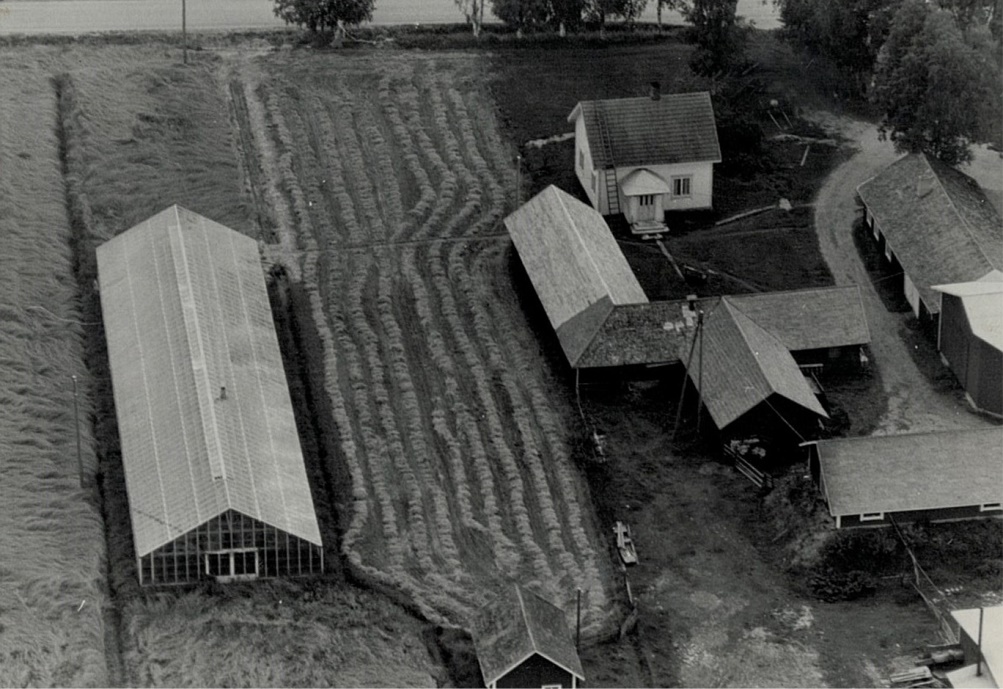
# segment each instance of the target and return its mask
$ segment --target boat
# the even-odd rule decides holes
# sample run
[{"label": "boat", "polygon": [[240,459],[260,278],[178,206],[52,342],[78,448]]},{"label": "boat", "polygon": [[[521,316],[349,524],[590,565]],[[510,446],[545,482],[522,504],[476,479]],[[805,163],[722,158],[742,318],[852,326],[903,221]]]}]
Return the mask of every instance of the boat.
[{"label": "boat", "polygon": [[621,559],[625,565],[636,565],[638,561],[636,550],[632,540],[629,526],[618,520],[613,528],[616,535],[616,545]]}]

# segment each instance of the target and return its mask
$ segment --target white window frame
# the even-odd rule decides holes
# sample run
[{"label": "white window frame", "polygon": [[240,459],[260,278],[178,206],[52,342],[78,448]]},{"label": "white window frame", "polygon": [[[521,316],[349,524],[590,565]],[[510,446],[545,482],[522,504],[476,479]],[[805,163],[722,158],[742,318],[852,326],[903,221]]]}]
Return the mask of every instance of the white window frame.
[{"label": "white window frame", "polygon": [[[687,198],[692,196],[692,178],[691,174],[686,176],[674,176],[671,178],[672,184],[672,193],[673,197],[682,198]],[[681,191],[685,186],[685,192]]]},{"label": "white window frame", "polygon": [[859,515],[859,519],[861,522],[878,521],[883,521],[885,517],[885,512],[874,512],[872,513],[863,513]]},{"label": "white window frame", "polygon": [[999,511],[1003,511],[1003,503],[985,503],[980,505],[979,512]]},{"label": "white window frame", "polygon": [[[214,551],[210,551],[203,553],[205,559],[204,563],[207,574],[209,570],[209,558],[212,556],[229,555],[229,566],[228,570],[229,574],[225,574],[209,575],[214,577],[219,581],[224,583],[234,581],[253,580],[260,577],[261,559],[256,548],[237,548]],[[255,553],[255,569],[254,573],[234,574],[234,555],[237,553],[244,554],[251,553]]]},{"label": "white window frame", "polygon": [[638,202],[639,206],[644,207],[655,206],[655,195],[651,194],[647,194],[643,195],[638,195]]}]

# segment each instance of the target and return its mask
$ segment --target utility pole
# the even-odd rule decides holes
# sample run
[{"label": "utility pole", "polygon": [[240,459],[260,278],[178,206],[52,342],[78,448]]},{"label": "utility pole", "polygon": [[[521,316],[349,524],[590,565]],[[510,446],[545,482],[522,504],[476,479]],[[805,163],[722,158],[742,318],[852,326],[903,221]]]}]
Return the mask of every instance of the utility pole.
[{"label": "utility pole", "polygon": [[76,448],[80,488],[83,489],[84,485],[84,474],[82,460],[80,429],[78,405],[77,376],[72,374],[73,390],[74,416],[76,439]]},{"label": "utility pole", "polygon": [[521,153],[516,158],[516,163],[517,167],[516,172],[516,187],[515,191],[516,195],[516,209],[521,205]]},{"label": "utility pole", "polygon": [[978,649],[978,658],[976,672],[976,676],[981,677],[982,675],[982,664],[983,658],[982,643],[983,625],[984,609],[980,605],[979,614],[979,619],[978,642],[977,641]]},{"label": "utility pole", "polygon": [[186,22],[186,0],[182,0],[182,23],[183,45],[183,63],[187,64],[188,60],[187,59],[188,52]]}]

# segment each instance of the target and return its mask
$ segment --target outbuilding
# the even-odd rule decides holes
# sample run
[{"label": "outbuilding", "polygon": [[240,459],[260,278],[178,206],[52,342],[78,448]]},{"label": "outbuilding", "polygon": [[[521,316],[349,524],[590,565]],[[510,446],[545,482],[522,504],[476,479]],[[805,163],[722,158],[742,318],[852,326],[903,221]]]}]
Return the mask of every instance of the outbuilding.
[{"label": "outbuilding", "polygon": [[943,358],[966,390],[966,396],[972,407],[997,416],[1003,415],[1003,273],[994,270],[977,281],[933,287],[941,296],[938,332],[938,348]]},{"label": "outbuilding", "polygon": [[98,247],[97,256],[100,294],[139,580],[141,584],[183,584],[211,578],[223,581],[306,574],[324,571],[324,554],[256,241],[184,208],[172,206]]},{"label": "outbuilding", "polygon": [[1003,516],[1003,428],[932,432],[811,441],[807,445],[810,470],[828,506],[836,528],[871,527],[890,526],[892,518],[898,522],[925,520],[936,522]]},{"label": "outbuilding", "polygon": [[594,208],[604,215],[623,214],[637,233],[665,231],[664,216],[666,211],[708,209],[713,205],[713,165],[722,160],[711,97],[708,92],[661,94],[657,83],[653,83],[649,97],[586,101],[579,101],[567,119],[575,125],[575,172]]},{"label": "outbuilding", "polygon": [[993,270],[1003,270],[1003,221],[974,179],[922,153],[912,153],[898,160],[874,177],[858,185],[857,190],[864,207],[864,219],[877,241],[882,244],[886,259],[902,267],[902,284],[905,297],[917,317],[933,317],[939,315],[940,301],[932,285],[974,281]]},{"label": "outbuilding", "polygon": [[564,611],[541,596],[516,584],[479,612],[474,622],[472,635],[485,686],[489,689],[505,687],[539,687],[546,689],[575,688],[586,679]]}]

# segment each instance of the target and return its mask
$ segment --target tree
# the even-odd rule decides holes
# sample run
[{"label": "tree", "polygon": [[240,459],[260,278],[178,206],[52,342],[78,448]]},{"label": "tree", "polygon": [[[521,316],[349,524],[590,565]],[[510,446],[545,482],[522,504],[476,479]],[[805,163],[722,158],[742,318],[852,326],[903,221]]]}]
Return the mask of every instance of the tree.
[{"label": "tree", "polygon": [[483,22],[484,0],[454,0],[456,5],[464,15],[467,24],[471,26],[473,34],[475,37],[480,35]]},{"label": "tree", "polygon": [[890,33],[878,56],[871,98],[885,113],[879,130],[883,136],[890,136],[897,150],[926,152],[952,165],[971,160],[969,142],[979,139],[986,102],[996,102],[1000,98],[991,86],[1000,78],[994,59],[966,43],[951,12],[933,8],[921,0],[904,0],[893,20]]},{"label": "tree", "polygon": [[688,0],[655,0],[656,6],[657,23],[660,29],[662,25],[662,19],[663,9],[675,10],[684,13],[689,7]]},{"label": "tree", "polygon": [[598,23],[600,30],[604,27],[608,17],[618,16],[629,22],[633,22],[643,11],[647,4],[648,0],[587,0],[585,7],[586,14],[591,21]]},{"label": "tree", "polygon": [[312,33],[327,33],[336,29],[340,23],[348,25],[357,25],[361,22],[371,20],[374,7],[374,0],[275,0],[274,14],[288,24],[293,24],[307,29]]},{"label": "tree", "polygon": [[696,73],[708,75],[726,71],[740,60],[746,34],[736,14],[737,0],[693,0],[692,5],[684,10],[684,17],[692,25],[691,34],[698,47],[690,59],[690,66]]},{"label": "tree", "polygon": [[563,24],[568,29],[574,29],[580,26],[582,20],[582,16],[586,6],[586,0],[550,0],[550,22],[555,28]]},{"label": "tree", "polygon": [[548,0],[492,0],[492,12],[498,19],[520,31],[529,28],[546,23],[550,14],[550,5]]}]

